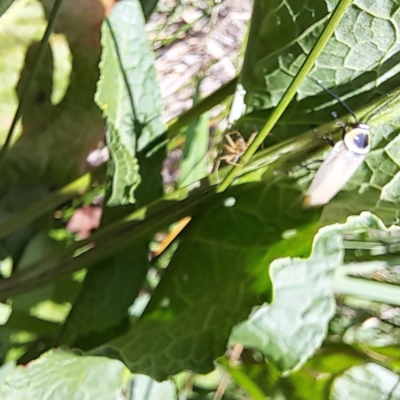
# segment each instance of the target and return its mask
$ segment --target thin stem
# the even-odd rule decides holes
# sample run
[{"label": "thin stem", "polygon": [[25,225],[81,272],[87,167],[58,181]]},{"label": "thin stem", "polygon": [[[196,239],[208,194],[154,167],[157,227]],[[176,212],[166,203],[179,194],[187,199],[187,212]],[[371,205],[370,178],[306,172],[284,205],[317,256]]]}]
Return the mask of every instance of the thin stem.
[{"label": "thin stem", "polygon": [[286,91],[277,107],[274,109],[269,118],[254,140],[247,149],[239,161],[237,166],[233,166],[219,187],[218,192],[224,191],[232,182],[243,165],[247,163],[268,135],[286,109],[296,93],[302,82],[310,72],[316,60],[326,45],[347,9],[353,1],[350,0],[341,0],[334,11],[328,23],[314,47],[298,72],[296,76]]},{"label": "thin stem", "polygon": [[[26,225],[33,220],[58,206],[64,202],[75,197],[90,187],[86,185],[88,179],[90,178],[89,174],[85,174],[55,192],[50,194],[45,198],[29,206],[24,210],[4,221],[0,225],[0,239],[6,236],[17,229]],[[169,122],[169,127],[165,135],[159,138],[167,143],[171,139],[176,136],[180,129],[209,109],[218,104],[229,95],[233,94],[237,83],[237,78],[235,78],[206,98],[202,100],[187,111],[183,113],[178,117]],[[100,166],[99,170],[103,171],[104,166]]]},{"label": "thin stem", "polygon": [[[0,301],[18,294],[23,293],[46,284],[58,278],[76,271],[82,268],[91,266],[97,261],[108,256],[119,248],[126,246],[134,239],[157,231],[164,228],[169,224],[186,216],[194,214],[197,207],[202,206],[208,200],[216,196],[207,186],[183,201],[175,202],[156,202],[151,209],[145,207],[131,214],[122,220],[97,232],[89,238],[76,243],[70,247],[60,252],[54,253],[33,263],[20,272],[16,272],[12,277],[0,283]],[[148,213],[146,219],[141,221],[144,213]]]},{"label": "thin stem", "polygon": [[[208,186],[192,192],[190,196],[184,200],[173,202],[160,200],[147,207],[143,207],[110,225],[102,228],[86,239],[75,243],[66,249],[62,250],[36,261],[0,284],[0,301],[19,293],[23,293],[48,283],[60,277],[84,267],[88,267],[100,259],[108,256],[134,239],[150,232],[156,232],[171,223],[194,214],[198,207],[204,207],[206,202],[215,197],[215,193]],[[292,160],[291,152],[295,149],[304,150],[309,155],[310,148],[324,146],[324,141],[315,141],[315,131],[304,134],[300,137],[292,138],[271,148],[265,149],[265,160],[255,160],[258,168],[265,163],[273,165],[276,161],[276,153],[280,154],[279,161],[286,160],[286,155]],[[175,192],[173,198],[180,198],[179,192],[186,193],[187,187]],[[303,151],[294,151],[300,156]],[[332,131],[332,128],[327,126],[326,130]],[[142,220],[145,214],[147,219]]]},{"label": "thin stem", "polygon": [[237,77],[227,83],[207,97],[200,101],[190,109],[181,114],[180,116],[168,122],[168,129],[166,137],[169,139],[175,136],[179,130],[183,127],[187,125],[192,121],[200,116],[204,112],[209,110],[213,107],[217,105],[227,97],[233,94],[235,90],[238,81]]},{"label": "thin stem", "polygon": [[50,14],[48,24],[40,44],[37,55],[36,60],[30,75],[23,88],[20,100],[11,125],[2,149],[0,151],[0,172],[3,165],[5,155],[9,148],[17,124],[27,103],[29,93],[31,89],[34,80],[41,64],[42,59],[44,55],[49,38],[53,30],[57,16],[63,0],[56,0]]}]

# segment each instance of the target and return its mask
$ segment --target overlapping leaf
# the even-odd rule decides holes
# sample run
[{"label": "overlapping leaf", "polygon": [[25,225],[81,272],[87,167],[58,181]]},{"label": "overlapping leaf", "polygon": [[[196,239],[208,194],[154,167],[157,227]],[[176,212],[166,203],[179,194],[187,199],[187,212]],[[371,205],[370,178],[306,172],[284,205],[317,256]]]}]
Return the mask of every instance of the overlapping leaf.
[{"label": "overlapping leaf", "polygon": [[334,313],[335,309],[333,294],[333,277],[335,269],[342,263],[344,254],[341,234],[342,230],[358,230],[382,227],[382,222],[367,213],[359,217],[351,217],[346,224],[328,226],[320,230],[314,239],[313,253],[309,259],[278,259],[271,264],[271,273],[274,284],[274,300],[272,304],[263,306],[253,313],[249,319],[235,328],[232,334],[231,343],[240,343],[247,347],[261,351],[267,358],[272,360],[284,373],[297,368],[302,364],[321,346],[326,334],[328,324]]},{"label": "overlapping leaf", "polygon": [[56,350],[44,354],[37,360],[26,366],[20,366],[10,371],[11,367],[0,390],[1,398],[5,400],[56,398],[62,400],[92,398],[108,400],[121,398],[122,393],[126,391],[127,377],[126,369],[121,362],[100,357],[84,357],[62,350]]},{"label": "overlapping leaf", "polygon": [[[312,233],[317,229],[316,224],[311,222],[315,211],[299,212],[301,197],[297,191],[278,186],[268,186],[263,183],[238,188],[230,194],[225,194],[219,202],[203,212],[192,221],[182,241],[143,315],[139,322],[133,324],[129,332],[112,343],[121,353],[124,360],[133,371],[146,373],[160,380],[185,368],[201,372],[211,371],[214,358],[223,354],[232,326],[246,317],[252,307],[271,299],[271,284],[268,273],[270,263],[277,255],[307,255],[310,249]],[[292,229],[297,230],[293,236],[282,242],[282,233]],[[303,242],[298,248],[293,244]]]},{"label": "overlapping leaf", "polygon": [[[320,79],[325,86],[332,88],[355,109],[365,104],[377,93],[383,94],[392,89],[399,83],[399,79],[395,76],[399,69],[398,64],[400,47],[397,41],[397,29],[400,19],[394,11],[398,8],[396,2],[384,0],[373,2],[358,0],[350,7],[316,64],[312,74],[313,78]],[[277,105],[286,89],[319,36],[335,3],[331,1],[308,0],[305,4],[290,0],[281,3],[273,1],[256,1],[252,19],[252,26],[241,80],[247,92],[246,101],[248,111],[266,110]],[[329,117],[329,112],[318,113],[317,111],[328,107],[333,98],[313,82],[306,80],[298,93],[298,102],[293,103],[281,121],[282,128],[277,130],[283,137],[295,133],[291,127],[296,120],[297,133],[303,124],[319,123]],[[336,105],[335,110],[340,115],[344,110]],[[311,115],[304,115],[315,109]],[[351,98],[360,93],[365,94]]]},{"label": "overlapping leaf", "polygon": [[[400,19],[396,11],[398,6],[396,2],[383,0],[375,2],[358,0],[350,7],[316,64],[311,74],[343,99],[356,111],[375,98],[396,88],[399,83],[399,44],[397,34]],[[323,2],[310,0],[306,3],[287,1],[280,4],[272,1],[256,1],[252,19],[252,27],[241,80],[247,92],[246,100],[247,111],[254,111],[249,118],[245,117],[241,123],[244,129],[255,129],[256,120],[277,104],[315,42],[326,21],[328,13],[332,11],[334,3],[329,1]],[[350,215],[371,209],[388,223],[396,222],[399,193],[398,175],[399,169],[397,146],[399,108],[395,102],[387,107],[392,110],[392,118],[384,120],[373,118],[371,122],[373,150],[347,187],[324,210],[322,218],[325,223],[342,222]],[[331,110],[343,115],[344,108],[339,104],[327,93],[311,80],[306,80],[298,92],[298,98],[290,106],[268,141],[276,142],[312,127],[312,124],[330,120]],[[265,40],[258,40],[260,35]]]},{"label": "overlapping leaf", "polygon": [[113,168],[110,172],[111,184],[111,195],[108,201],[109,206],[124,204],[132,204],[135,200],[134,192],[139,183],[137,153],[147,147],[164,132],[164,126],[161,114],[161,98],[154,66],[154,56],[147,40],[144,28],[145,23],[141,6],[138,0],[131,0],[116,4],[111,14],[103,25],[102,33],[103,53],[100,67],[102,75],[98,85],[98,90],[96,94],[96,101],[106,117],[109,127],[109,143]]},{"label": "overlapping leaf", "polygon": [[[162,194],[160,169],[164,151],[157,151],[150,155],[146,154],[157,137],[162,134],[164,127],[161,116],[161,100],[154,65],[154,57],[146,39],[142,9],[138,1],[134,0],[116,4],[108,21],[103,24],[103,54],[101,66],[102,73],[97,94],[97,101],[103,110],[109,124],[108,141],[111,158],[108,172],[111,179],[107,205],[115,209],[105,209],[102,221],[102,227],[125,215],[131,208],[125,209],[120,207],[138,202],[146,204],[154,200]],[[66,322],[61,340],[62,343],[75,344],[85,348],[91,348],[118,334],[124,327],[128,309],[136,297],[143,283],[149,264],[147,254],[149,237],[138,241],[134,241],[114,255],[101,261],[88,272],[77,300]]]}]

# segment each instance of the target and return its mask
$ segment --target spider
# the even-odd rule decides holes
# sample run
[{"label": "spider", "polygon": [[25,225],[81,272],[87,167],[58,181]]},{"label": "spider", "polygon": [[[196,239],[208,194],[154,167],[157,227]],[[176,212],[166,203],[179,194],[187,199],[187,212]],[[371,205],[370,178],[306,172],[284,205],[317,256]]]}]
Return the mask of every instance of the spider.
[{"label": "spider", "polygon": [[[215,164],[214,171],[218,172],[221,162],[223,161],[228,164],[232,165],[239,166],[238,161],[244,153],[248,147],[254,140],[256,136],[257,132],[252,133],[249,138],[247,142],[245,140],[239,132],[240,131],[234,131],[226,133],[224,137],[226,141],[223,145],[224,151],[218,158]],[[238,137],[234,140],[233,136]]]}]

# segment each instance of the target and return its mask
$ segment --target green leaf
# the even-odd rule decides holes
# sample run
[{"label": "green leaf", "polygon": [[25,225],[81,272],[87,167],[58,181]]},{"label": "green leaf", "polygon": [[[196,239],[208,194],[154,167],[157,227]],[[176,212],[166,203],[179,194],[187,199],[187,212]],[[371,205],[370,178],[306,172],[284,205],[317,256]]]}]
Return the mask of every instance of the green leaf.
[{"label": "green leaf", "polygon": [[320,346],[326,334],[328,323],[334,312],[334,301],[331,287],[334,269],[341,263],[343,255],[340,236],[337,229],[329,227],[321,230],[315,237],[314,250],[309,260],[278,259],[271,264],[275,294],[273,303],[268,306],[264,306],[259,309],[245,322],[237,326],[234,330],[231,337],[231,343],[241,343],[245,346],[259,350],[266,356],[274,361],[282,371],[292,370],[306,361],[309,356]]},{"label": "green leaf", "polygon": [[[209,113],[205,112],[189,124],[186,130],[186,137],[183,155],[180,165],[178,184],[179,187],[184,187],[205,177],[207,173],[207,153],[209,145]],[[200,90],[201,78],[198,78],[196,84],[196,91],[194,97],[194,104],[198,104],[200,97]]]},{"label": "green leaf", "polygon": [[189,124],[186,133],[186,138],[183,158],[180,165],[179,180],[179,187],[183,187],[188,185],[205,177],[207,173],[207,155],[209,140],[209,117],[208,113],[204,113],[196,120]]},{"label": "green leaf", "polygon": [[149,377],[145,375],[136,374],[131,381],[131,384],[133,396],[132,397],[136,400],[172,400],[177,399],[176,391],[175,387],[171,381],[157,382],[153,380]]},{"label": "green leaf", "polygon": [[334,314],[335,308],[332,285],[334,271],[342,262],[344,254],[341,233],[344,229],[366,229],[377,226],[378,220],[366,212],[363,216],[350,218],[346,224],[323,227],[314,238],[313,253],[309,259],[278,259],[271,264],[271,274],[274,285],[274,302],[270,305],[265,305],[254,312],[248,320],[234,328],[230,341],[232,343],[240,343],[247,347],[259,350],[276,364],[281,371],[286,372],[299,367],[320,347],[326,335],[328,323]]},{"label": "green leaf", "polygon": [[37,360],[25,366],[19,366],[12,372],[8,374],[5,382],[0,388],[0,397],[5,400],[42,399],[53,399],[66,400],[88,398],[102,400],[118,399],[126,389],[127,370],[121,362],[100,357],[79,356],[73,353],[62,350],[56,350],[45,353]]},{"label": "green leaf", "polygon": [[[141,6],[138,0],[130,0],[115,4],[110,15],[102,27],[102,35],[103,53],[100,65],[101,75],[96,96],[96,101],[106,117],[109,130],[108,135],[112,164],[108,174],[111,180],[111,194],[108,201],[108,205],[112,206],[120,204],[132,204],[135,200],[134,192],[140,181],[138,173],[138,161],[136,157],[138,152],[151,150],[152,144],[165,130],[161,114],[161,98],[154,66],[154,56],[147,40],[144,27],[145,23]],[[160,175],[161,163],[153,173]],[[161,177],[157,186],[161,187]]]},{"label": "green leaf", "polygon": [[[399,83],[399,78],[395,76],[398,71],[398,57],[397,28],[400,18],[393,10],[397,9],[397,2],[388,0],[369,1],[359,0],[350,7],[316,63],[311,74],[315,79],[320,79],[325,86],[332,88],[355,110],[369,101],[378,94],[384,94]],[[306,4],[291,0],[279,7],[272,1],[255,1],[246,56],[240,80],[247,92],[246,98],[247,112],[271,109],[278,104],[284,92],[314,45],[334,6],[332,1],[309,0]],[[279,138],[290,136],[303,130],[313,122],[320,124],[328,118],[332,110],[343,115],[344,108],[337,104],[332,108],[332,97],[310,80],[306,80],[298,92],[298,98],[289,108],[276,128]],[[248,121],[254,131],[255,118],[253,114]],[[261,124],[266,115],[258,112],[257,118]],[[377,89],[377,76],[381,78],[378,83],[389,81]],[[270,141],[277,141],[272,136]]]},{"label": "green leaf", "polygon": [[[244,132],[251,132],[263,125],[271,110],[276,106],[314,44],[333,9],[333,2],[312,0],[305,4],[290,0],[278,8],[274,1],[256,1],[254,9],[246,56],[240,81],[246,91],[246,114],[238,124]],[[310,75],[319,80],[343,99],[361,117],[366,114],[365,105],[380,97],[384,97],[399,85],[399,45],[396,39],[400,18],[395,11],[398,3],[390,0],[370,1],[358,0],[351,6],[316,63]],[[372,150],[361,167],[341,192],[324,209],[321,221],[325,224],[343,221],[350,215],[369,209],[389,224],[396,221],[399,195],[399,156],[398,152],[399,108],[397,104],[390,104],[384,112],[392,112],[392,116],[383,120],[377,116],[371,119]],[[298,97],[291,104],[267,140],[266,145],[301,133],[331,119],[332,110],[341,115],[346,111],[333,97],[312,81],[306,79],[298,91]],[[310,183],[303,180],[304,188]],[[304,158],[308,155],[305,149]],[[295,149],[297,154],[302,151]]]},{"label": "green leaf", "polygon": [[94,348],[120,333],[125,327],[124,319],[128,317],[128,309],[132,305],[142,286],[149,266],[147,241],[145,242],[134,242],[113,256],[105,259],[88,272],[79,294],[65,323],[59,343],[72,345],[86,349]]},{"label": "green leaf", "polygon": [[378,364],[369,363],[361,366],[356,366],[350,369],[334,381],[332,392],[330,398],[333,400],[342,400],[346,399],[363,400],[389,399],[393,400],[400,399],[400,376]]},{"label": "green leaf", "polygon": [[[273,245],[281,240],[284,231],[308,228],[310,237],[318,227],[310,221],[318,214],[314,210],[301,211],[301,197],[297,191],[286,187],[262,183],[238,187],[221,196],[218,202],[194,217],[185,231],[179,246],[152,297],[140,321],[132,324],[129,333],[110,343],[121,352],[122,357],[132,371],[146,373],[160,380],[185,368],[204,373],[212,370],[212,360],[224,353],[231,328],[246,317],[253,306],[271,298],[271,283],[268,275],[269,265],[274,256]],[[288,239],[287,246],[281,245],[280,250],[282,255],[294,255],[298,252],[305,256],[304,247],[294,248]],[[312,244],[309,240],[308,253]]]}]

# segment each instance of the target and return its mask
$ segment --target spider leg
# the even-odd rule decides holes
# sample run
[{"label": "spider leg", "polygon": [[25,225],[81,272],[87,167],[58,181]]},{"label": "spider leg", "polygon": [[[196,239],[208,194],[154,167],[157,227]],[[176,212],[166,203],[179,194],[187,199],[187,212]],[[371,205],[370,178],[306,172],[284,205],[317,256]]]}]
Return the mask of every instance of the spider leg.
[{"label": "spider leg", "polygon": [[229,132],[225,135],[229,135],[227,136],[232,137],[234,135],[235,135],[240,138],[244,138],[243,137],[239,131],[238,130],[234,130],[234,131]]},{"label": "spider leg", "polygon": [[219,168],[221,163],[221,159],[219,158],[218,158],[215,163],[214,167],[214,171],[216,174],[218,185],[219,185],[221,181],[219,175]]},{"label": "spider leg", "polygon": [[226,159],[226,163],[227,163],[234,166],[243,167],[244,165],[245,164],[241,164],[233,161],[227,160]]},{"label": "spider leg", "polygon": [[229,152],[233,154],[236,154],[237,152],[237,148],[235,147],[231,147],[230,145],[226,144],[224,144],[223,147]]},{"label": "spider leg", "polygon": [[235,142],[232,138],[231,135],[235,132],[230,132],[232,133],[227,133],[225,136],[225,138],[228,144],[227,145],[232,147],[235,148],[236,146]]},{"label": "spider leg", "polygon": [[230,154],[225,154],[227,155],[223,155],[219,157],[220,162],[221,161],[225,161],[226,162],[230,160],[234,160],[235,158],[234,156]]}]

